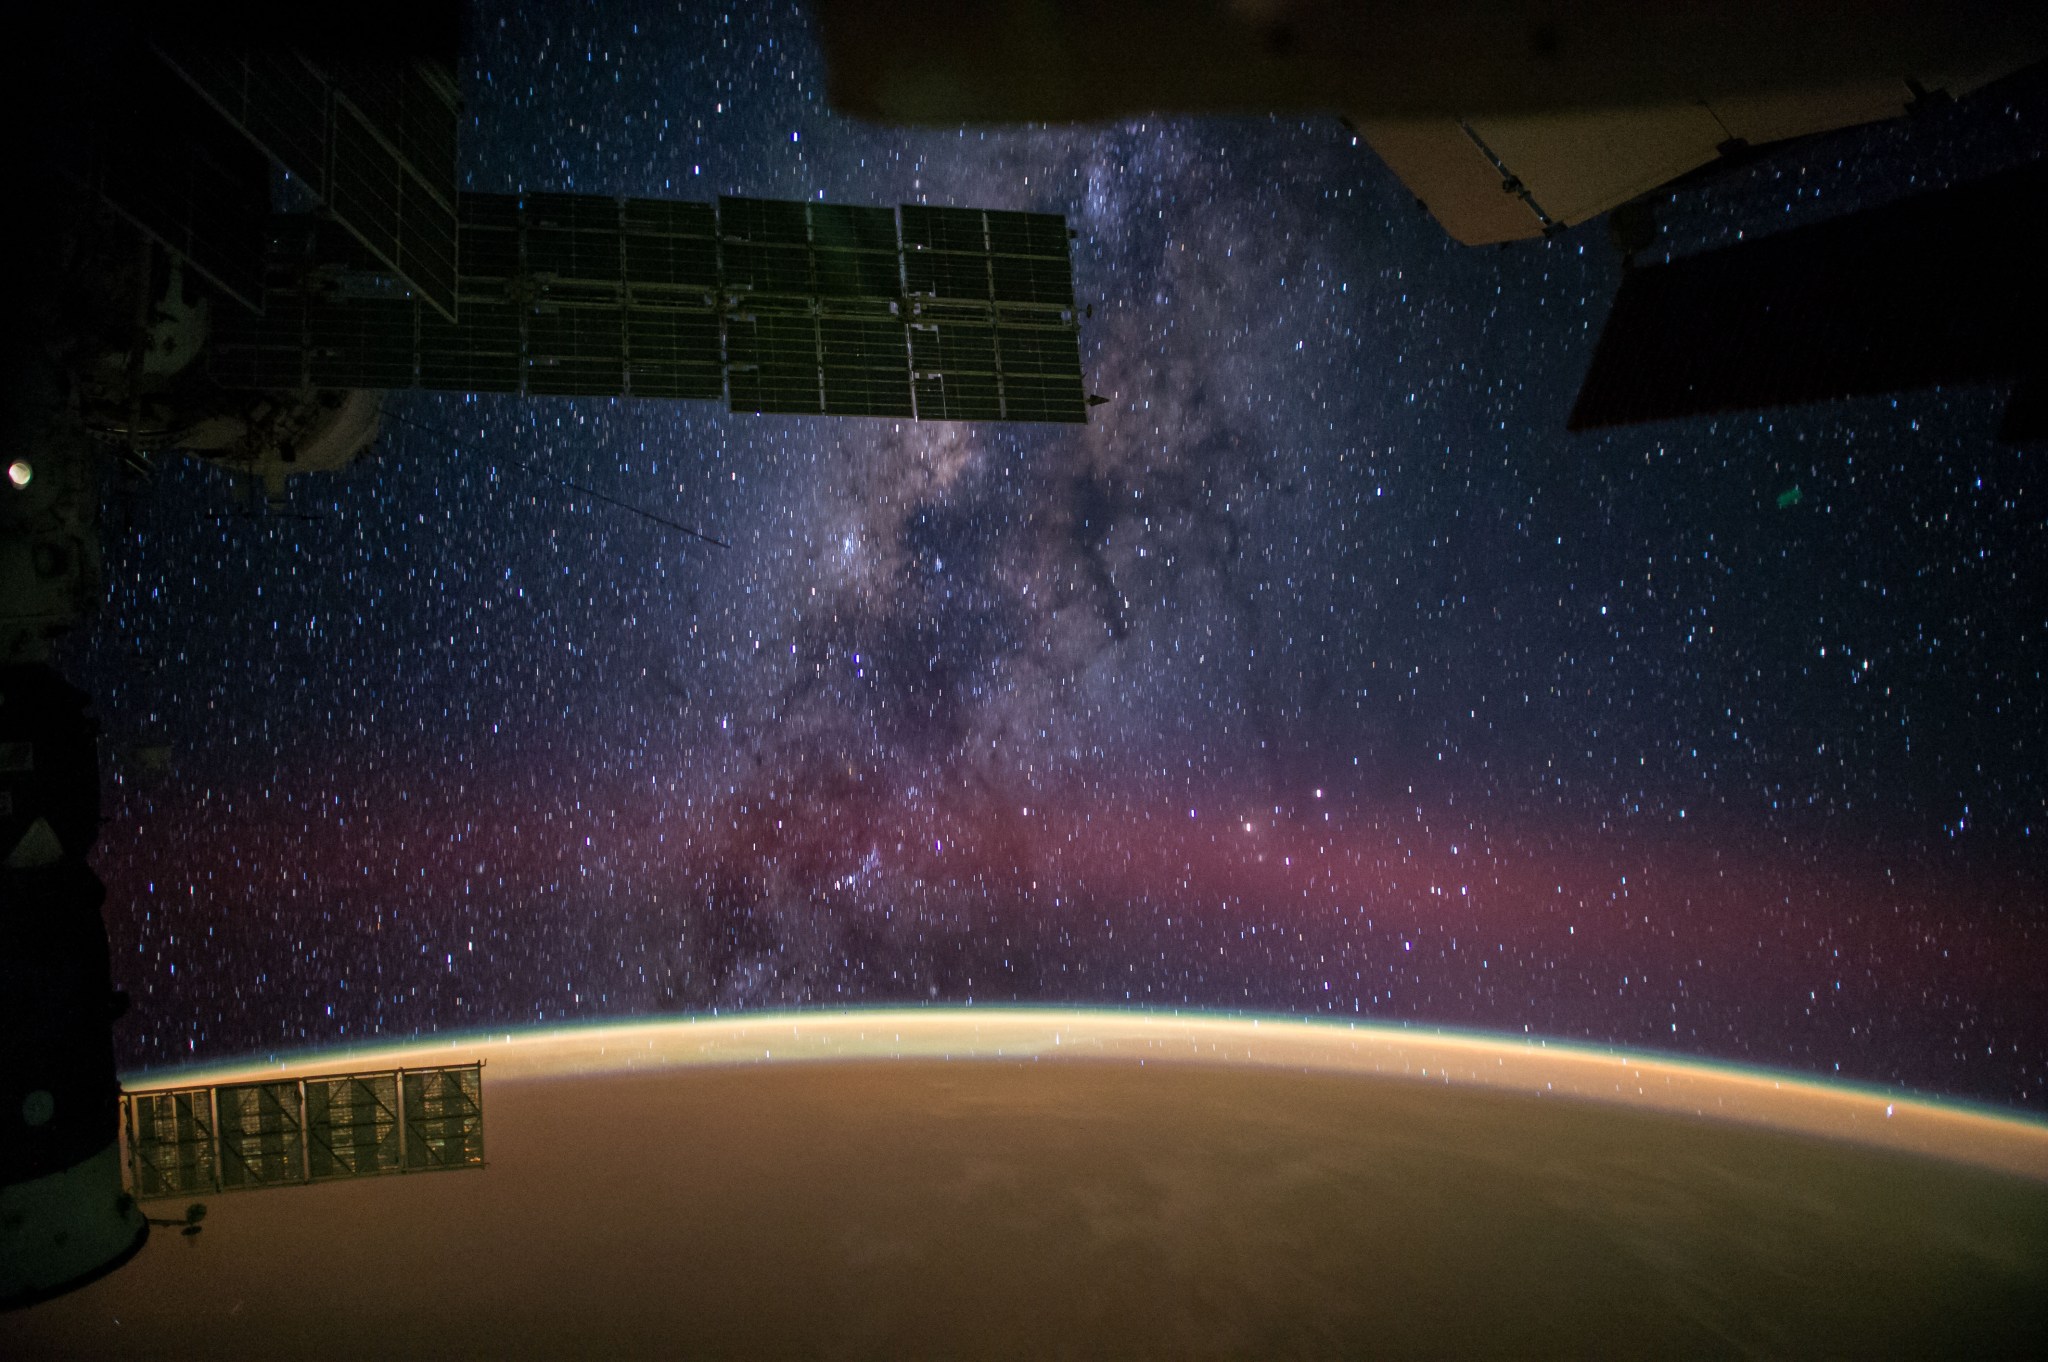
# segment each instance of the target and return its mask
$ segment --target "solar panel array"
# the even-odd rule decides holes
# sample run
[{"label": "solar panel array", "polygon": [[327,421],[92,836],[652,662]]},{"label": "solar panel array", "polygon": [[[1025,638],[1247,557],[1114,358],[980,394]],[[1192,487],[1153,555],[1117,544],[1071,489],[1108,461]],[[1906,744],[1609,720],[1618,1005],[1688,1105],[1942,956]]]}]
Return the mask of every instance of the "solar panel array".
[{"label": "solar panel array", "polygon": [[1073,285],[1064,219],[1056,215],[905,205],[902,214],[906,289],[913,300],[911,322],[915,395],[920,409],[946,419],[996,419],[1036,421],[1085,421],[1085,394],[1074,380],[1079,374],[1078,334],[1072,325]]},{"label": "solar panel array", "polygon": [[732,411],[934,419],[1082,422],[1086,420],[1066,223],[1056,215],[908,206],[895,210],[811,202],[722,197],[717,205],[553,194],[463,195],[458,200],[460,261],[452,319],[410,297],[403,279],[378,274],[374,260],[339,266],[281,252],[273,256],[263,317],[223,317],[213,353],[214,376],[236,386],[406,388],[675,399],[728,399]]},{"label": "solar panel array", "polygon": [[[270,214],[269,167],[262,153],[226,124],[201,96],[150,54],[117,46],[102,57],[101,80],[65,87],[68,100],[43,111],[37,126],[37,148],[48,165],[93,192],[219,290],[246,308],[260,308],[264,281],[263,258]],[[33,204],[39,195],[32,178],[24,202]]]},{"label": "solar panel array", "polygon": [[457,243],[456,184],[457,95],[449,73],[430,61],[326,60],[284,46],[239,48],[198,45],[158,50],[161,58],[253,144],[291,174],[382,266],[402,276],[433,311],[451,319],[455,312]]},{"label": "solar panel array", "polygon": [[130,1093],[124,1096],[132,1191],[144,1199],[483,1165],[481,1064],[434,1068],[393,1070]]}]

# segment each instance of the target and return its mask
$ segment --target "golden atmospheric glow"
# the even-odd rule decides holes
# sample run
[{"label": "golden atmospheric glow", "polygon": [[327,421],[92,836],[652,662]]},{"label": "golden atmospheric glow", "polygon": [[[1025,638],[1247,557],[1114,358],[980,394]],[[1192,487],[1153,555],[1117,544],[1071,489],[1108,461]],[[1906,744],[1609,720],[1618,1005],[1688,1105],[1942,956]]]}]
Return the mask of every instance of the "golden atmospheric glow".
[{"label": "golden atmospheric glow", "polygon": [[1493,1089],[1728,1122],[1927,1156],[2048,1181],[2048,1123],[1782,1073],[1539,1041],[1368,1024],[1108,1010],[933,1008],[929,1009],[753,1014],[738,1017],[611,1023],[559,1029],[467,1034],[427,1043],[295,1056],[272,1064],[128,1076],[130,1090],[185,1082],[484,1059],[488,1084],[673,1069],[775,1064],[939,1059],[1167,1064],[1274,1069]]}]

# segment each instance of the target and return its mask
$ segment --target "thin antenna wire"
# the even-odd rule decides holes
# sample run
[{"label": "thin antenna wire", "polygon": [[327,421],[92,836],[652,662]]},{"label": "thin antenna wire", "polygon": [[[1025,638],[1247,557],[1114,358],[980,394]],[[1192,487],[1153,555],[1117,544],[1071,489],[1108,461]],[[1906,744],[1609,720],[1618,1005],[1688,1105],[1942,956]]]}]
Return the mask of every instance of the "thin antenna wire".
[{"label": "thin antenna wire", "polygon": [[[546,480],[551,481],[635,515],[719,548],[731,549],[730,543],[691,527],[649,511],[572,480],[555,475],[517,458],[503,453],[493,456]],[[461,447],[470,443],[463,437],[386,409],[383,416],[430,435],[445,439]]]}]

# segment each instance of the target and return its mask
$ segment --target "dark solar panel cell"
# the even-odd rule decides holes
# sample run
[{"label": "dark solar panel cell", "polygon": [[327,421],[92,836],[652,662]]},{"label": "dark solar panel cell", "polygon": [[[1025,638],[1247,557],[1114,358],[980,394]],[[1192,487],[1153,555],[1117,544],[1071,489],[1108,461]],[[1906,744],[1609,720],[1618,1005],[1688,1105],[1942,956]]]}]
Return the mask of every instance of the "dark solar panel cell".
[{"label": "dark solar panel cell", "polygon": [[297,296],[272,294],[262,316],[235,309],[222,311],[216,318],[214,340],[208,351],[208,369],[213,378],[227,387],[295,388],[307,385],[303,306]]},{"label": "dark solar panel cell", "polygon": [[419,380],[421,387],[446,390],[515,392],[521,389],[523,374],[521,308],[508,302],[465,299],[459,301],[457,321],[449,323],[427,310],[421,314]]},{"label": "dark solar panel cell", "polygon": [[763,317],[756,320],[754,331],[754,361],[764,368],[815,370],[818,364],[818,340],[815,322],[808,318]]},{"label": "dark solar panel cell", "polygon": [[730,240],[764,243],[803,244],[809,240],[804,202],[720,197],[718,215],[722,235]]},{"label": "dark solar panel cell", "polygon": [[824,372],[824,411],[828,414],[885,417],[911,417],[914,413],[908,371],[900,368],[893,373],[873,370],[836,370],[828,367]]},{"label": "dark solar panel cell", "polygon": [[421,184],[436,193],[446,207],[452,207],[457,179],[457,140],[454,134],[458,108],[430,71],[416,64],[409,67],[404,87],[404,118],[399,128],[398,151],[416,173]]},{"label": "dark solar panel cell", "polygon": [[902,287],[897,256],[892,252],[837,250],[818,249],[815,253],[816,292],[823,298],[851,298],[894,299],[902,293]]},{"label": "dark solar panel cell", "polygon": [[932,207],[921,205],[905,205],[901,207],[902,243],[907,248],[985,253],[987,248],[982,210]]},{"label": "dark solar panel cell", "polygon": [[904,257],[904,283],[908,294],[944,298],[986,299],[990,297],[989,265],[987,256],[934,252],[909,252]]},{"label": "dark solar panel cell", "polygon": [[329,204],[334,212],[380,260],[396,265],[401,193],[399,165],[378,142],[368,125],[346,106],[337,106],[334,116]]},{"label": "dark solar panel cell", "polygon": [[888,368],[908,369],[908,355],[904,341],[904,327],[895,321],[824,318],[818,323],[823,363],[828,367]]},{"label": "dark solar panel cell", "polygon": [[910,312],[920,324],[944,325],[950,323],[961,323],[980,326],[991,325],[991,308],[986,300],[940,300],[918,299],[914,303]]},{"label": "dark solar panel cell", "polygon": [[895,213],[890,209],[819,203],[809,205],[812,243],[822,249],[877,250],[894,254],[898,247]]},{"label": "dark solar panel cell", "polygon": [[807,316],[758,315],[727,320],[726,343],[731,403],[733,409],[781,412],[814,412],[822,410],[815,320]]},{"label": "dark solar panel cell", "polygon": [[321,72],[341,103],[377,133],[389,153],[403,160],[403,145],[408,140],[402,128],[406,115],[403,92],[406,70],[382,62],[358,60],[338,60],[324,53],[309,53],[310,64]]},{"label": "dark solar panel cell", "polygon": [[578,277],[576,252],[577,234],[571,230],[558,230],[529,225],[523,235],[525,272],[540,275]]},{"label": "dark solar panel cell", "polygon": [[254,53],[245,60],[246,128],[264,149],[318,195],[326,195],[325,116],[325,88],[295,55],[287,53]]},{"label": "dark solar panel cell", "polygon": [[996,334],[1002,371],[1006,374],[1032,374],[1041,375],[1078,374],[1080,366],[1077,334],[1063,329],[1032,329],[1000,327]]},{"label": "dark solar panel cell", "polygon": [[583,230],[616,233],[620,230],[621,209],[619,200],[600,196],[535,193],[524,196],[523,202],[529,227],[543,227],[561,230]]},{"label": "dark solar panel cell", "polygon": [[623,390],[623,370],[616,361],[584,360],[557,357],[551,360],[530,359],[526,377],[526,392],[530,395],[561,396],[619,396]]},{"label": "dark solar panel cell", "polygon": [[734,369],[729,376],[729,405],[732,410],[766,413],[817,414],[824,412],[816,375],[784,375]]},{"label": "dark solar panel cell", "polygon": [[625,278],[634,285],[688,289],[707,293],[717,290],[719,283],[715,243],[709,240],[677,236],[630,235],[625,238]]},{"label": "dark solar panel cell", "polygon": [[262,349],[238,350],[218,356],[212,367],[213,375],[226,386],[263,389],[305,387],[312,383],[306,350],[295,342],[289,349]]},{"label": "dark solar panel cell", "polygon": [[716,367],[723,359],[717,315],[709,311],[662,310],[638,306],[627,313],[627,332],[629,345],[636,358],[658,359],[664,362]]},{"label": "dark solar panel cell", "polygon": [[1066,258],[1050,258],[997,255],[990,260],[993,279],[993,295],[998,301],[1064,306],[1071,306],[1073,299],[1071,268]]},{"label": "dark solar panel cell", "polygon": [[324,125],[326,89],[296,56],[288,53],[255,53],[246,58],[246,128],[273,158],[282,163],[315,194],[325,197],[327,189]]},{"label": "dark solar panel cell", "polygon": [[464,226],[459,237],[459,273],[463,281],[476,280],[502,281],[511,279],[521,272],[518,232],[491,228],[472,228]]},{"label": "dark solar panel cell", "polygon": [[800,365],[813,369],[817,366],[816,321],[808,316],[779,316],[770,314],[728,317],[726,329],[726,357],[734,365]]},{"label": "dark solar panel cell", "polygon": [[723,367],[718,318],[710,311],[692,312],[636,307],[627,313],[627,388],[632,396],[680,398],[717,398],[723,395]]},{"label": "dark solar panel cell", "polygon": [[1004,410],[1005,420],[1083,423],[1086,419],[1085,395],[1077,375],[1012,375],[1006,373],[1003,380]]},{"label": "dark solar panel cell", "polygon": [[545,227],[529,224],[525,239],[525,264],[528,272],[537,275],[553,275],[567,279],[617,281],[622,277],[621,238],[617,228],[569,227]]},{"label": "dark solar panel cell", "polygon": [[768,245],[740,242],[727,242],[723,250],[724,282],[727,288],[763,293],[807,296],[813,292],[808,247],[800,245]]},{"label": "dark solar panel cell", "polygon": [[844,414],[908,416],[912,414],[908,356],[903,325],[893,320],[867,320],[824,318],[819,323],[827,411]]},{"label": "dark solar panel cell", "polygon": [[365,121],[377,130],[393,151],[400,151],[400,127],[404,118],[402,89],[406,74],[404,68],[377,61],[339,57],[326,53],[309,53],[310,63]]},{"label": "dark solar panel cell", "polygon": [[425,199],[410,179],[400,182],[404,198],[397,265],[401,274],[415,283],[424,296],[454,299],[457,279],[457,240],[455,220],[436,203]]},{"label": "dark solar panel cell", "polygon": [[723,371],[715,368],[707,372],[680,369],[643,372],[635,367],[628,372],[628,395],[637,398],[671,400],[721,400],[726,395]]},{"label": "dark solar panel cell", "polygon": [[625,229],[629,234],[683,236],[713,239],[719,234],[715,209],[710,204],[644,199],[626,199],[623,211]]},{"label": "dark solar panel cell", "polygon": [[407,388],[413,383],[416,306],[412,302],[353,300],[316,306],[307,316],[310,379],[320,387]]},{"label": "dark solar panel cell", "polygon": [[616,311],[623,307],[623,291],[615,278],[607,280],[552,278],[536,282],[532,291],[537,306],[565,306],[600,307]]},{"label": "dark solar panel cell", "polygon": [[986,214],[990,249],[996,253],[1036,256],[1066,260],[1069,243],[1064,217],[1058,215],[988,210]]},{"label": "dark solar panel cell", "polygon": [[626,395],[637,398],[668,400],[722,400],[726,394],[722,370],[713,367],[708,373],[678,369],[641,369],[637,363],[628,367]]},{"label": "dark solar panel cell", "polygon": [[307,372],[310,382],[317,387],[384,389],[401,389],[412,386],[413,368],[408,357],[379,355],[343,348],[314,350],[309,357]]},{"label": "dark solar panel cell", "polygon": [[887,323],[901,330],[905,323],[905,314],[899,294],[866,298],[824,299],[820,301],[820,311],[827,317],[845,320]]},{"label": "dark solar panel cell", "polygon": [[988,375],[938,375],[918,377],[914,384],[916,413],[919,420],[992,420],[1001,418],[1002,410],[995,379]]},{"label": "dark solar panel cell", "polygon": [[474,228],[484,228],[517,231],[523,216],[518,196],[475,193],[463,193],[459,199],[459,218],[464,232]]},{"label": "dark solar panel cell", "polygon": [[917,370],[953,373],[993,373],[996,369],[993,327],[959,324],[949,324],[935,327],[917,326],[911,327],[912,363]]},{"label": "dark solar panel cell", "polygon": [[621,374],[625,342],[622,312],[616,307],[578,307],[543,305],[534,309],[527,322],[527,346],[530,368],[542,368],[568,361],[608,363]]}]

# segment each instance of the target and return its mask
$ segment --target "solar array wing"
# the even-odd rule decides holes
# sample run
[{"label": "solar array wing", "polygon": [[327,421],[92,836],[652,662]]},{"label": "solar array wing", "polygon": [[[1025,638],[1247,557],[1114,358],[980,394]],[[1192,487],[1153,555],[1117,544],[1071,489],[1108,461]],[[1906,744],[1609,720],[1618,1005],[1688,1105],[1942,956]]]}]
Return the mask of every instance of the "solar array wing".
[{"label": "solar array wing", "polygon": [[401,1071],[405,1162],[408,1172],[481,1166],[483,1162],[483,1121],[480,1065]]},{"label": "solar array wing", "polygon": [[1048,324],[1031,317],[1006,317],[996,331],[996,344],[1002,379],[1005,419],[1040,422],[1084,422],[1087,398],[1081,384],[1078,337],[1070,327]]},{"label": "solar array wing", "polygon": [[816,414],[823,410],[816,316],[806,311],[774,312],[757,303],[754,310],[729,316],[726,321],[726,351],[731,406],[733,410],[771,413]]},{"label": "solar array wing", "polygon": [[816,203],[807,205],[809,213],[815,289],[821,301],[862,299],[891,304],[903,292],[895,215],[887,209]]},{"label": "solar array wing", "polygon": [[320,387],[387,389],[412,386],[419,309],[410,303],[392,304],[373,299],[349,299],[330,307],[306,309],[303,330]]},{"label": "solar array wing", "polygon": [[995,356],[994,329],[986,317],[970,311],[957,315],[929,308],[910,328],[917,406],[921,419],[1001,419],[1002,403]]},{"label": "solar array wing", "polygon": [[719,288],[717,241],[718,225],[715,209],[709,204],[627,199],[622,208],[626,280],[637,292],[674,290],[684,294],[710,294]]},{"label": "solar array wing", "polygon": [[322,1181],[483,1166],[481,1064],[339,1074],[124,1094],[131,1190],[141,1200]]},{"label": "solar array wing", "polygon": [[716,211],[711,204],[628,199],[621,206],[625,311],[625,393],[633,396],[679,399],[717,399],[724,394],[724,367],[718,315],[712,303],[719,290],[719,231]]},{"label": "solar array wing", "polygon": [[457,291],[456,93],[447,73],[432,62],[334,61],[288,49],[171,48],[158,49],[163,61],[212,105],[242,136],[281,166],[376,258],[445,319],[454,317]]},{"label": "solar array wing", "polygon": [[473,392],[520,392],[525,377],[524,332],[524,309],[508,300],[485,298],[461,298],[457,318],[453,323],[424,312],[420,318],[417,387]]},{"label": "solar array wing", "polygon": [[910,298],[914,384],[919,418],[1081,423],[1086,420],[1086,396],[1081,382],[1078,339],[1073,322],[1073,286],[1065,220],[1058,215],[904,205],[902,209],[905,290]]},{"label": "solar array wing", "polygon": [[373,1073],[306,1079],[304,1091],[308,1178],[313,1181],[366,1176],[398,1171],[402,1166],[397,1073]]},{"label": "solar array wing", "polygon": [[105,55],[101,78],[66,90],[70,102],[52,107],[37,125],[34,143],[52,167],[94,193],[222,292],[249,309],[261,307],[265,250],[270,215],[268,162],[196,92],[150,54],[116,44]]},{"label": "solar array wing", "polygon": [[637,301],[627,313],[626,393],[639,397],[686,399],[717,399],[723,395],[724,380],[718,315],[706,308]]},{"label": "solar array wing", "polygon": [[264,317],[223,317],[212,363],[221,381],[255,387],[425,388],[551,395],[727,398],[733,411],[908,418],[1078,422],[1086,419],[1064,220],[1058,216],[911,205],[893,210],[798,201],[724,198],[717,206],[554,194],[515,196],[465,194],[459,198],[463,265],[452,319],[425,304],[371,252],[335,265],[318,249],[273,264]]},{"label": "solar array wing", "polygon": [[895,218],[889,210],[846,205],[726,197],[719,200],[723,294],[731,309],[724,323],[730,406],[734,411],[908,417],[914,414],[900,313],[901,279]]},{"label": "solar array wing", "polygon": [[537,300],[528,314],[526,391],[533,395],[617,396],[625,392],[625,310],[616,296],[559,285]]},{"label": "solar array wing", "polygon": [[199,1087],[130,1095],[126,1100],[132,1191],[137,1198],[176,1197],[215,1190],[218,1186],[211,1088]]},{"label": "solar array wing", "polygon": [[304,1118],[297,1081],[270,1081],[218,1086],[214,1091],[218,1148],[217,1174],[223,1190],[298,1183],[305,1180]]},{"label": "solar array wing", "polygon": [[828,414],[909,418],[915,414],[909,378],[909,361],[904,324],[894,316],[885,312],[869,315],[824,315],[818,320],[825,410]]}]

